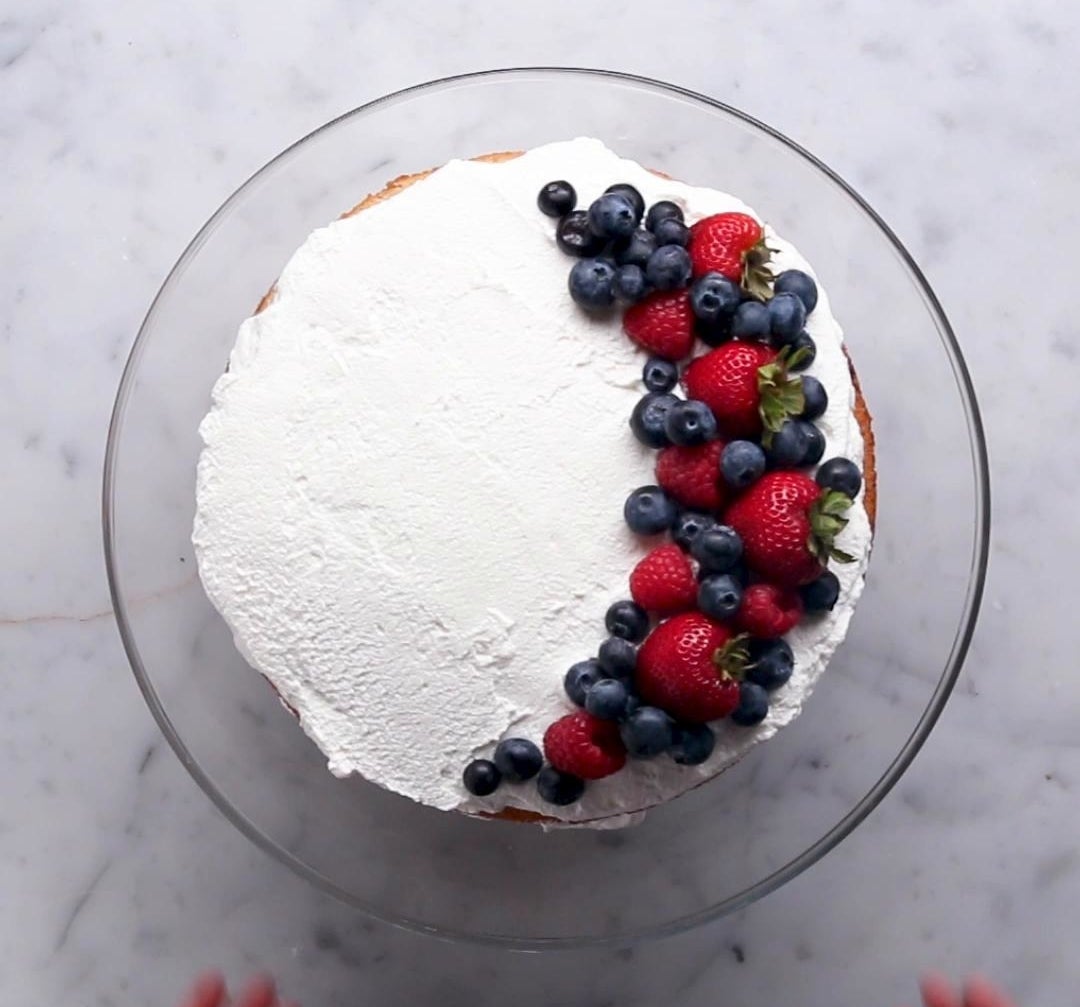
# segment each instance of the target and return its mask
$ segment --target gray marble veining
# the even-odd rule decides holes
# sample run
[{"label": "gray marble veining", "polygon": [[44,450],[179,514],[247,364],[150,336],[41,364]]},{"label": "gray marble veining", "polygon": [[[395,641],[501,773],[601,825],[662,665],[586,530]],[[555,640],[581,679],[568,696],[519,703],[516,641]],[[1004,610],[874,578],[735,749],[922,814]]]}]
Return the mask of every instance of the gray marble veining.
[{"label": "gray marble veining", "polygon": [[[334,0],[268,7],[239,0],[171,8],[125,1],[11,0],[0,17],[0,262],[0,434],[5,465],[4,562],[0,566],[0,661],[6,672],[0,747],[4,799],[0,814],[0,1001],[6,1005],[166,1005],[194,969],[218,962],[233,976],[266,968],[309,1007],[365,1003],[534,1003],[883,1005],[910,1002],[918,968],[985,969],[1011,986],[1024,1007],[1064,1004],[1080,984],[1077,931],[1080,753],[1075,726],[1080,690],[1070,630],[1080,524],[1075,519],[1080,324],[1070,299],[1080,218],[1080,141],[1068,115],[1080,98],[1079,13],[1053,0],[921,1],[902,7],[848,1],[625,4],[617,17],[586,19],[570,0],[507,7],[496,20],[481,3],[352,4]],[[111,618],[100,553],[99,491],[105,427],[119,375],[144,309],[187,240],[237,184],[295,138],[366,99],[421,80],[493,64],[601,64],[672,80],[739,105],[804,143],[858,187],[920,259],[959,333],[984,406],[995,477],[994,554],[983,618],[961,684],[927,747],[890,797],[837,852],[761,904],[688,935],[627,951],[525,955],[444,944],[376,924],[328,900],[257,851],[216,813],[163,742],[132,681]]]}]

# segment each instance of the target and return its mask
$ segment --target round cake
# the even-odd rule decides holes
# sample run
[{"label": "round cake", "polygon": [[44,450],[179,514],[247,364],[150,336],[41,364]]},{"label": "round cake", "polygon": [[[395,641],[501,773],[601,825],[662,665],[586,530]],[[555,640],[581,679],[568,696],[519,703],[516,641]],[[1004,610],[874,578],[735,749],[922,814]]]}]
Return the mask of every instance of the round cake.
[{"label": "round cake", "polygon": [[735,197],[653,173],[589,138],[444,165],[394,182],[306,240],[240,333],[203,424],[193,538],[202,582],[248,663],[268,679],[339,777],[355,775],[436,809],[597,827],[620,825],[715,776],[797,716],[847,630],[869,561],[875,493],[870,419],[826,293],[801,254]]}]

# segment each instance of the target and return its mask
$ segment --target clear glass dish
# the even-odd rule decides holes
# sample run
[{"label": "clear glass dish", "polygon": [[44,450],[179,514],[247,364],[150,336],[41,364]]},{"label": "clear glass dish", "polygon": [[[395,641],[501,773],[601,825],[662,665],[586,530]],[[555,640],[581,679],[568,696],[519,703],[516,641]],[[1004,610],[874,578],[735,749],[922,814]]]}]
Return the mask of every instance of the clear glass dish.
[{"label": "clear glass dish", "polygon": [[[895,784],[929,734],[957,678],[974,626],[986,570],[989,512],[986,449],[974,392],[956,340],[934,293],[893,232],[840,177],[790,140],[733,108],[657,81],[592,70],[520,69],[452,77],[384,97],[331,122],[283,152],[237,190],[198,233],[163,284],[141,328],[123,376],[110,429],[104,484],[104,535],[109,577],[120,632],[140,687],[169,742],[198,783],[242,833],[323,889],[383,920],[433,934],[532,948],[630,941],[679,931],[746,905],[790,880],[846,837]],[[474,820],[421,807],[360,780],[337,780],[262,678],[247,668],[199,584],[190,540],[200,423],[237,331],[305,235],[393,177],[462,156],[528,147],[578,135],[598,136],[620,153],[679,178],[736,192],[798,246],[818,270],[844,328],[876,426],[879,491],[876,543],[865,592],[848,636],[800,719],[710,784],[651,812],[643,825],[619,832],[567,831],[546,834],[534,826]]]}]

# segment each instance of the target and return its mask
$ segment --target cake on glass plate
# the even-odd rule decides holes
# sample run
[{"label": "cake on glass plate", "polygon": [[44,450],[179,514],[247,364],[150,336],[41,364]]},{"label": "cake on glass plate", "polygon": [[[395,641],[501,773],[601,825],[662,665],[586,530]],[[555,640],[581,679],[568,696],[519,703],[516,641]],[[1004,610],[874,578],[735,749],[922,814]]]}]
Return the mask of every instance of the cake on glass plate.
[{"label": "cake on glass plate", "polygon": [[667,178],[584,138],[466,160],[394,181],[303,242],[239,335],[202,427],[194,540],[202,583],[249,664],[268,679],[339,777],[355,775],[436,809],[556,824],[612,828],[712,778],[797,717],[847,630],[864,581],[871,544],[875,489],[870,417],[825,290],[798,251],[733,195]]}]

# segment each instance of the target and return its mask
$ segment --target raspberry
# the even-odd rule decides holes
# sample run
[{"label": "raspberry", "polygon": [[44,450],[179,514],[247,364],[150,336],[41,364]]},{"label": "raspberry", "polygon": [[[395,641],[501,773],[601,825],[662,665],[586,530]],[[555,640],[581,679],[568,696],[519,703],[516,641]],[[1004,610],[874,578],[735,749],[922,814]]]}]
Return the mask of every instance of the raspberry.
[{"label": "raspberry", "polygon": [[662,450],[657,458],[656,471],[657,482],[668,494],[685,507],[714,512],[724,505],[724,494],[721,481],[720,460],[724,445],[722,441],[713,441],[702,445],[689,447],[673,446]]},{"label": "raspberry", "polygon": [[797,591],[781,588],[771,584],[760,583],[749,585],[744,591],[742,603],[735,617],[736,627],[756,638],[772,638],[782,636],[796,626],[803,614],[803,604]]},{"label": "raspberry", "polygon": [[667,615],[692,608],[696,605],[697,586],[692,565],[689,560],[677,545],[667,544],[654,549],[639,562],[630,576],[630,589],[633,600],[648,612],[663,615]]},{"label": "raspberry", "polygon": [[560,718],[548,727],[543,740],[544,752],[550,764],[558,770],[586,780],[596,780],[617,772],[625,764],[626,755],[616,723],[596,718],[584,711],[578,711]]},{"label": "raspberry", "polygon": [[666,360],[677,361],[690,355],[694,342],[694,318],[687,289],[654,293],[626,310],[623,319],[624,332],[633,341],[651,353]]}]

